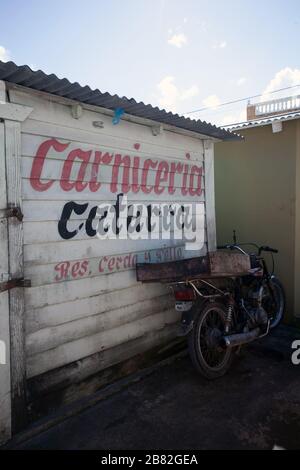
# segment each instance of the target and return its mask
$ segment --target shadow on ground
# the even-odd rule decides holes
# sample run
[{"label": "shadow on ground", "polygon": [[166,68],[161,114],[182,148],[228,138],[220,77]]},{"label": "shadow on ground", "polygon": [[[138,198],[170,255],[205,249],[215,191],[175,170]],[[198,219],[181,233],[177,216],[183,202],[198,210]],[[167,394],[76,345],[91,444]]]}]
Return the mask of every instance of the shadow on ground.
[{"label": "shadow on ground", "polygon": [[72,417],[24,443],[13,448],[23,449],[127,449],[272,449],[275,444],[288,449],[300,449],[300,366],[293,366],[291,362],[291,344],[295,331],[281,328],[271,337],[263,341],[248,346],[236,360],[227,377],[210,382],[199,376],[193,368],[188,357],[177,359],[171,364],[157,369],[150,375],[77,415]]}]

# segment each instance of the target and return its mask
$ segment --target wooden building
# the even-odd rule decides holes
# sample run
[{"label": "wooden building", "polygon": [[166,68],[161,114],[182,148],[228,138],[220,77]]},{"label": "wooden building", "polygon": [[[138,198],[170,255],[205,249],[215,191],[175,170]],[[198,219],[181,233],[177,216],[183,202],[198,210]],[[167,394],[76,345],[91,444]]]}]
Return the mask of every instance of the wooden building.
[{"label": "wooden building", "polygon": [[[102,203],[118,204],[120,195],[126,195],[129,203],[170,203],[197,202],[205,207],[205,243],[202,250],[214,250],[216,245],[215,225],[213,160],[214,142],[238,138],[233,134],[203,122],[190,120],[133,100],[110,95],[39,71],[32,71],[29,67],[0,62],[0,276],[0,441],[4,442],[28,424],[28,410],[49,413],[49,403],[61,405],[93,391],[114,378],[112,368],[139,354],[169,342],[175,336],[178,317],[167,289],[160,285],[141,285],[136,282],[135,265],[138,258],[150,261],[176,259],[186,256],[180,240],[144,239],[97,239],[97,207]],[[129,373],[125,366],[118,374]]]}]

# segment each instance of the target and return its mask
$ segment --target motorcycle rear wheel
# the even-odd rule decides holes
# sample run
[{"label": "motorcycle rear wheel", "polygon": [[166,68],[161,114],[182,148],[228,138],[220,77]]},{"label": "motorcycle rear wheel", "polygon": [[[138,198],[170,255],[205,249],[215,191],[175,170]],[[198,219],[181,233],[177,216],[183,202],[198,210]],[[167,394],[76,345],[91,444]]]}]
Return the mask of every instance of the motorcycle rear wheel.
[{"label": "motorcycle rear wheel", "polygon": [[228,370],[231,365],[233,358],[233,351],[230,349],[224,349],[221,345],[220,339],[225,333],[225,321],[227,309],[221,302],[208,302],[203,305],[203,302],[199,301],[193,305],[194,315],[194,326],[188,337],[188,347],[190,356],[193,363],[198,372],[208,379],[215,379],[223,376]]}]

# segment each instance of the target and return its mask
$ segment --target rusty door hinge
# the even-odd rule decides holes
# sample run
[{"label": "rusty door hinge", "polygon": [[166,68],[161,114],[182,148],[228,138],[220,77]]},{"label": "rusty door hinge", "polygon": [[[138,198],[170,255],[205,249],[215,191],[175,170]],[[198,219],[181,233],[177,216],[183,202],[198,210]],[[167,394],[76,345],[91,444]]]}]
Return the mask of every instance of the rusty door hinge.
[{"label": "rusty door hinge", "polygon": [[0,292],[5,292],[3,291],[9,290],[13,288],[20,287],[31,287],[31,280],[22,278],[15,278],[6,281],[0,282]]},{"label": "rusty door hinge", "polygon": [[21,222],[23,219],[23,214],[20,208],[21,207],[15,206],[10,206],[12,207],[8,207],[5,211],[5,217],[9,218],[10,217],[15,217]]}]

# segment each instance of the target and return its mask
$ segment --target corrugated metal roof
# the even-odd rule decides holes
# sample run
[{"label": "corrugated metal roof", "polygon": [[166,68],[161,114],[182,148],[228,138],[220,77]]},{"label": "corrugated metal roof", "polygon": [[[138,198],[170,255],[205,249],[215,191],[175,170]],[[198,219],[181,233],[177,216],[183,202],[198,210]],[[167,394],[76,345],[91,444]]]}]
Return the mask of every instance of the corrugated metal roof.
[{"label": "corrugated metal roof", "polygon": [[276,121],[287,121],[291,120],[298,119],[300,118],[300,111],[296,112],[294,112],[286,113],[282,115],[276,115],[269,117],[264,118],[262,119],[258,119],[241,123],[236,125],[231,125],[227,127],[229,127],[231,131],[247,129],[248,128],[257,127],[262,126],[269,125]]},{"label": "corrugated metal roof", "polygon": [[177,127],[186,130],[195,132],[206,136],[224,140],[240,140],[241,137],[229,131],[203,121],[195,120],[174,114],[150,105],[146,105],[142,102],[137,102],[132,98],[121,97],[107,93],[103,93],[98,89],[93,90],[88,86],[81,86],[78,82],[72,83],[66,78],[60,79],[54,74],[49,75],[40,70],[34,72],[28,65],[18,66],[12,62],[0,62],[0,80],[31,88],[35,90],[42,91],[88,104],[103,107],[112,110],[119,108],[124,109],[125,113],[142,118],[146,118],[160,123]]}]

